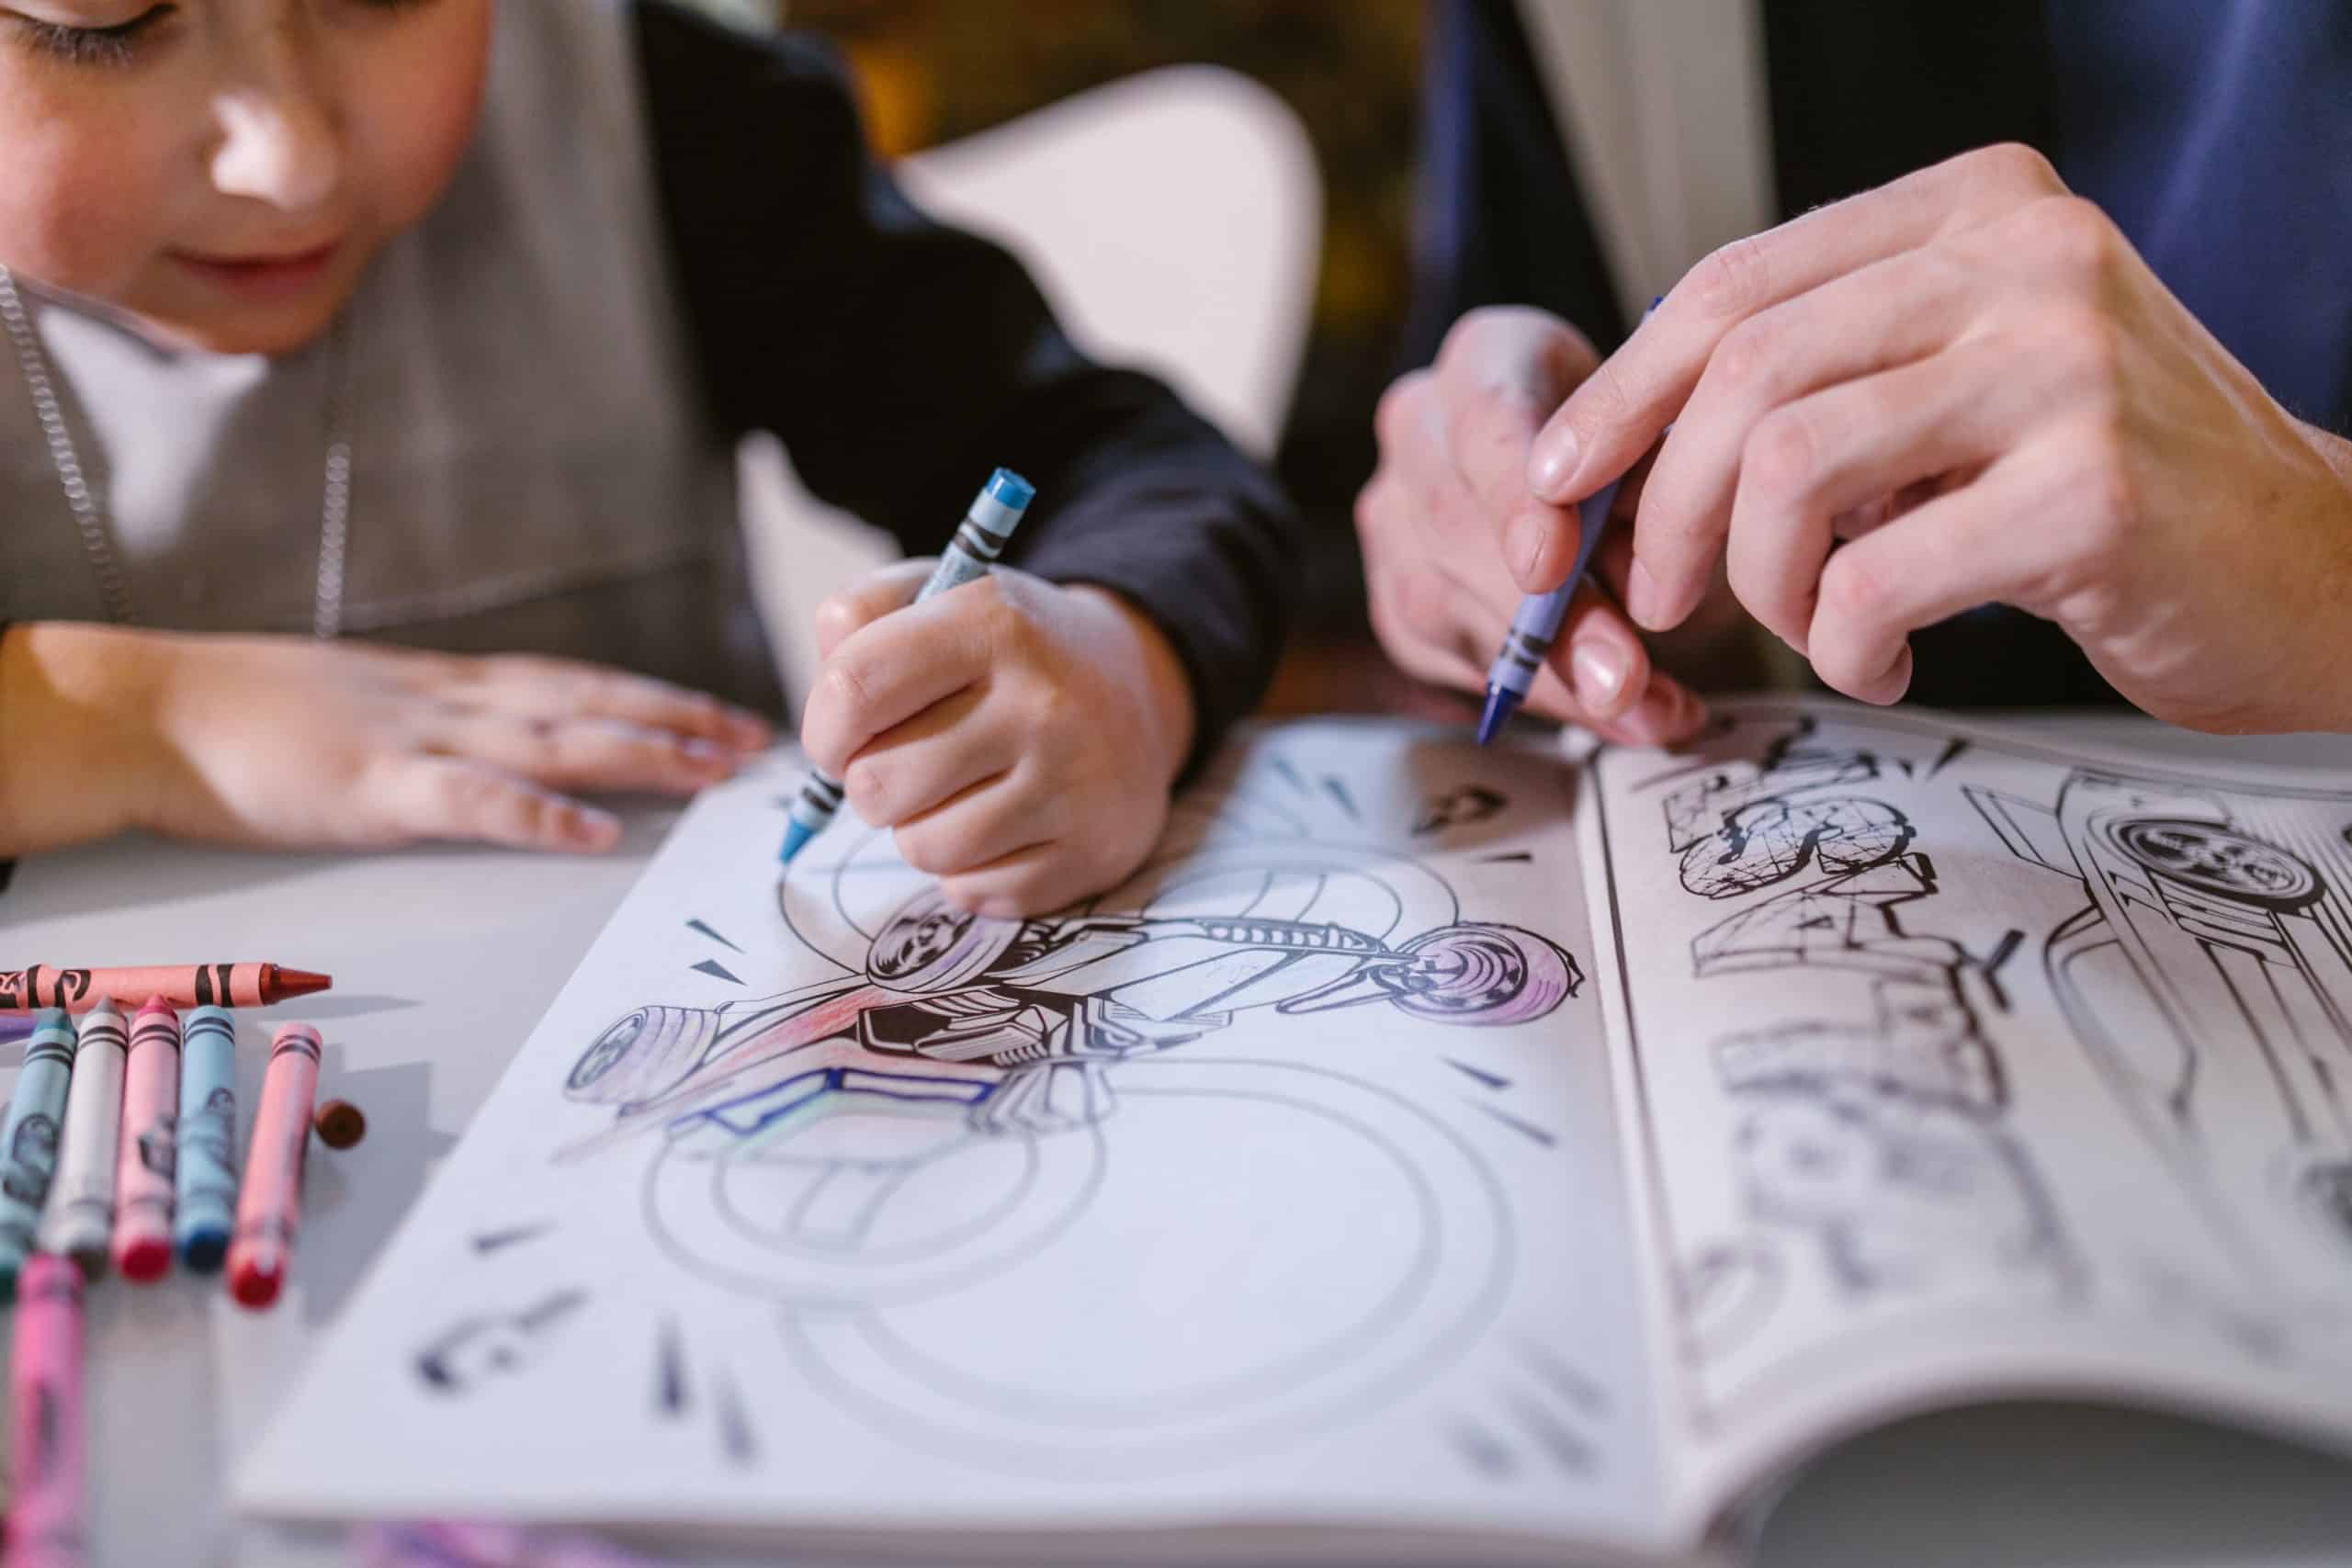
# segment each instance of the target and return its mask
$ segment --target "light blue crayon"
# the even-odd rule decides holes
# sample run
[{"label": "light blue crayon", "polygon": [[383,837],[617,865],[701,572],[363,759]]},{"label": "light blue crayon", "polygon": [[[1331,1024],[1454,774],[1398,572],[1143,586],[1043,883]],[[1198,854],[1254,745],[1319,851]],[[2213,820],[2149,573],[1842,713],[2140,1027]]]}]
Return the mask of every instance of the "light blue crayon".
[{"label": "light blue crayon", "polygon": [[[914,603],[919,603],[984,576],[1001,554],[1034,497],[1034,487],[1009,469],[998,468],[984,485]],[[812,768],[792,807],[779,858],[786,864],[832,819],[843,801],[842,784]]]},{"label": "light blue crayon", "polygon": [[175,1246],[184,1268],[199,1274],[220,1269],[233,1230],[237,1192],[234,1029],[231,1012],[218,1006],[203,1006],[186,1014],[182,1048],[176,1144]]},{"label": "light blue crayon", "polygon": [[13,1300],[18,1268],[33,1247],[41,1212],[55,1170],[61,1122],[66,1101],[76,1035],[69,1016],[61,1009],[43,1010],[36,1017],[0,1133],[0,1301]]}]

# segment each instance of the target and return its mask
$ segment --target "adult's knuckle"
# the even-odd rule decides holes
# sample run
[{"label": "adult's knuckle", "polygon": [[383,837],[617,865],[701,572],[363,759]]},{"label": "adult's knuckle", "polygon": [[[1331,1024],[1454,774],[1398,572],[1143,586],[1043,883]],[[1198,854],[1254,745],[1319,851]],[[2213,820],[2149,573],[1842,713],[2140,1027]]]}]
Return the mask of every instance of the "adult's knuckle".
[{"label": "adult's knuckle", "polygon": [[1717,320],[1733,320],[1747,316],[1770,298],[1770,267],[1768,249],[1758,236],[1744,236],[1719,247],[1702,259],[1693,268],[1688,278],[1693,299],[1704,314]]},{"label": "adult's knuckle", "polygon": [[2075,196],[2054,196],[2034,203],[2028,214],[2039,237],[2045,263],[2071,286],[2079,288],[2097,287],[2108,277],[2126,244],[2113,222],[2094,202]]},{"label": "adult's knuckle", "polygon": [[[1832,554],[1818,581],[1819,613],[1845,627],[1865,629],[1875,627],[1886,618],[1893,597],[1893,584],[1861,554],[1849,549]],[[1832,642],[1831,649],[1842,646],[1842,642]]]},{"label": "adult's knuckle", "polygon": [[2017,197],[2030,197],[2058,193],[2065,188],[2049,157],[2025,143],[2007,142],[1985,146],[1962,155],[1963,171],[1971,179],[1998,192]]},{"label": "adult's knuckle", "polygon": [[1751,431],[1742,454],[1741,480],[1756,484],[1763,494],[1779,500],[1804,496],[1814,487],[1819,476],[1820,440],[1810,418],[1793,407],[1782,407],[1767,415]]},{"label": "adult's knuckle", "polygon": [[1778,322],[1769,314],[1747,317],[1725,333],[1711,357],[1706,375],[1720,389],[1741,394],[1761,394],[1770,392],[1782,351],[1781,331]]}]

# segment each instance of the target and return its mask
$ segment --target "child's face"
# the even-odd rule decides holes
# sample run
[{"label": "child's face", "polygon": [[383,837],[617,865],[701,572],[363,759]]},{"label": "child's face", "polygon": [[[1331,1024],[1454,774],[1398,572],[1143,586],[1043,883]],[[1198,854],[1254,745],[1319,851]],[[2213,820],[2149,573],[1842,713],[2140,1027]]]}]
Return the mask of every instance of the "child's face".
[{"label": "child's face", "polygon": [[280,352],[312,339],[328,325],[377,249],[435,205],[467,145],[477,114],[489,45],[490,0],[0,0],[0,261],[28,277],[112,309],[157,342],[228,353]]}]

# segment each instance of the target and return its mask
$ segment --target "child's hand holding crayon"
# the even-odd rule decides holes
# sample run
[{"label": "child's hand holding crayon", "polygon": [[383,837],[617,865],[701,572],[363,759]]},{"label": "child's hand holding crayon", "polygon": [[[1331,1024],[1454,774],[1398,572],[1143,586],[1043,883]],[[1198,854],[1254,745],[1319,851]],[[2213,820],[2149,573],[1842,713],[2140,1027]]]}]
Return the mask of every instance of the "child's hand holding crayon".
[{"label": "child's hand holding crayon", "polygon": [[889,829],[908,863],[939,878],[943,893],[958,907],[1000,918],[1038,913],[1102,890],[1136,869],[1159,839],[1168,813],[1169,790],[1191,748],[1195,713],[1187,677],[1163,635],[1117,594],[1085,585],[1061,587],[1006,568],[917,605],[911,603],[935,563],[919,559],[892,564],[828,601],[819,613],[820,674],[805,711],[801,739],[812,762],[844,784],[851,806],[866,823]]},{"label": "child's hand holding crayon", "polygon": [[572,791],[647,791],[684,795],[723,778],[771,739],[763,721],[711,698],[635,674],[582,662],[522,656],[473,658],[300,637],[164,634],[63,623],[16,626],[0,641],[0,854],[19,853],[138,827],[178,836],[254,845],[376,847],[430,839],[480,840],[527,848],[594,852],[616,840],[616,818],[569,797]]}]

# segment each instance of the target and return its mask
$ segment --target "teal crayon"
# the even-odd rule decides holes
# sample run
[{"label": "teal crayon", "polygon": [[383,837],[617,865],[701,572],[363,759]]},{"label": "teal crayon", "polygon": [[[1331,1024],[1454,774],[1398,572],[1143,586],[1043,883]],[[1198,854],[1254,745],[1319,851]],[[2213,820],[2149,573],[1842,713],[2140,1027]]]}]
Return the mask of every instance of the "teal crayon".
[{"label": "teal crayon", "polygon": [[[999,467],[983,486],[914,602],[920,603],[984,576],[1002,553],[1034,498],[1034,487],[1012,471]],[[831,822],[843,802],[843,784],[813,767],[791,806],[779,861],[788,864],[807,843]]]},{"label": "teal crayon", "polygon": [[235,1156],[236,1107],[233,1022],[230,1011],[216,1005],[194,1009],[186,1017],[181,1054],[174,1245],[183,1266],[193,1272],[209,1274],[220,1269],[233,1229],[239,1181]]},{"label": "teal crayon", "polygon": [[71,1020],[62,1010],[51,1009],[38,1013],[0,1132],[0,1301],[12,1300],[22,1264],[35,1245],[40,1216],[55,1172],[61,1124],[65,1110],[76,1037]]}]

